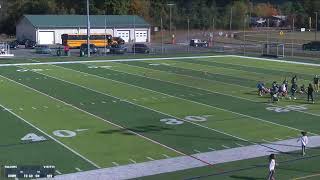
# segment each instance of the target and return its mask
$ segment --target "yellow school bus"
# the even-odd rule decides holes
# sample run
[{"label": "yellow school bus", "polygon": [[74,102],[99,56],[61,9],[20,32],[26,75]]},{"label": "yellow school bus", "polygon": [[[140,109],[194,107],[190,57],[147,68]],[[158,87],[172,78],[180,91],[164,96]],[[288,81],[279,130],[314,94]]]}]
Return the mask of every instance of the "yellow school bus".
[{"label": "yellow school bus", "polygon": [[[62,41],[62,45],[67,46],[68,46],[71,48],[79,48],[82,44],[86,44],[87,42],[87,35],[83,34],[63,34],[61,35]],[[93,34],[91,35],[90,36],[90,44],[93,44],[98,47],[104,47],[118,42],[113,41],[112,36],[109,34]]]}]

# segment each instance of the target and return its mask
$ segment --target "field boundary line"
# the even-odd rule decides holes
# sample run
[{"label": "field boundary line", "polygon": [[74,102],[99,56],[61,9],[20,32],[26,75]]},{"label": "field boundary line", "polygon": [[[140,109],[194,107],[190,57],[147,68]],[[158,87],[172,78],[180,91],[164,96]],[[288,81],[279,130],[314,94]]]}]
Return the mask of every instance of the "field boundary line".
[{"label": "field boundary line", "polygon": [[[229,63],[222,63],[220,60],[220,62],[216,60],[213,60],[205,59],[204,58],[198,61],[205,62],[212,62],[220,64],[228,65],[231,64],[229,65],[234,65],[243,67],[248,68],[255,68],[257,67],[242,64],[236,63],[235,64]],[[273,68],[269,69],[262,67],[258,67],[259,69],[268,70],[277,71],[282,73],[286,73],[297,74],[305,76],[310,76],[309,74],[305,74],[300,72],[299,73],[295,73],[290,71],[285,70],[275,69]],[[262,74],[264,73],[258,72],[251,72],[252,73],[258,74]],[[310,81],[308,79],[304,79],[302,78],[302,80],[306,81]],[[249,72],[251,71],[241,70],[239,70],[242,71]],[[193,62],[187,61],[188,62],[192,63]],[[206,64],[202,64],[200,65],[204,65]],[[209,66],[211,65],[207,65],[205,66]],[[230,69],[232,68],[228,68],[226,69]],[[237,70],[239,69],[235,69],[233,70]],[[300,80],[301,78],[301,77],[299,78]],[[217,67],[219,66],[214,66]],[[179,62],[178,60],[177,62]],[[226,68],[225,66],[224,68]]]},{"label": "field boundary line", "polygon": [[62,64],[74,64],[81,63],[100,62],[117,62],[136,61],[151,61],[164,60],[183,59],[200,59],[205,58],[224,57],[229,57],[233,55],[213,55],[211,56],[189,56],[181,57],[183,56],[177,57],[167,57],[159,58],[145,58],[127,59],[117,59],[111,60],[113,59],[107,60],[91,60],[79,61],[62,61],[44,62],[40,62],[35,60],[33,60],[37,62],[33,63],[22,63],[4,64],[0,64],[0,67],[15,66],[22,66],[39,65],[43,65]]},{"label": "field boundary line", "polygon": [[[139,66],[127,64],[124,64],[128,66],[136,67],[148,70],[152,70],[170,74],[178,75],[191,78],[198,79],[206,81],[209,81],[223,83],[228,85],[237,86],[245,88],[250,88],[250,87],[233,84],[214,80],[197,77],[188,75],[180,74],[172,72],[169,72],[161,70],[153,69]],[[258,103],[260,102],[256,101],[246,98],[238,96],[230,95],[232,94],[227,94],[202,88],[196,87],[180,84],[177,85],[180,85],[188,87],[206,91],[222,95],[228,96],[239,99],[246,100],[252,102]],[[309,112],[302,111],[294,109],[291,111],[294,111],[310,115],[320,117],[320,114],[316,114]],[[133,74],[131,73],[125,72],[117,70],[112,69],[113,71],[124,72],[122,73]],[[155,78],[152,79],[163,81],[165,82],[169,82],[171,81],[166,81]],[[276,107],[281,107],[274,104],[270,104],[271,106]],[[141,76],[141,75],[134,74],[134,75]],[[172,82],[173,84],[178,84],[176,83]],[[201,72],[203,71],[198,71]],[[149,78],[151,77],[146,77]],[[268,103],[263,103],[266,104]],[[184,69],[183,67],[182,69]],[[195,71],[197,71],[196,69]]]},{"label": "field boundary line", "polygon": [[316,66],[320,67],[320,64],[312,63],[301,62],[295,61],[286,60],[270,59],[266,58],[252,57],[247,56],[231,55],[227,55],[230,57],[235,57],[247,59],[261,60],[265,61],[276,62],[285,63],[292,64],[296,64],[310,66]]},{"label": "field boundary line", "polygon": [[[269,123],[280,126],[284,127],[301,132],[302,130],[292,127],[280,124],[266,120],[260,118],[254,117],[240,113],[239,113],[225,109],[216,107],[211,105],[205,104],[199,102],[195,102],[206,106],[207,106],[222,110],[228,112],[239,115],[247,117],[256,119],[257,120]],[[200,88],[196,87],[193,87],[189,86],[174,82],[167,81],[155,78],[147,77],[135,74],[133,75],[135,75],[151,79],[158,80],[163,82],[170,83],[187,87],[202,90],[209,92],[223,95],[228,96],[230,96],[236,98],[242,99],[242,98],[230,95],[228,95],[213,91]],[[314,135],[318,135],[318,134],[310,132],[309,133]],[[124,73],[130,74],[131,73],[123,72]],[[187,100],[190,101],[192,100]],[[182,99],[184,99],[183,97]]]},{"label": "field boundary line", "polygon": [[125,99],[120,98],[94,89],[88,87],[75,83],[62,79],[45,74],[38,72],[34,72],[51,78],[74,85],[91,91],[94,92],[120,100],[129,104],[153,111],[170,117],[174,117],[174,118],[182,121],[187,122],[200,127],[226,135],[249,143],[253,144],[254,143],[250,141],[243,138],[232,135],[215,129],[204,126],[200,124],[195,123],[191,121],[185,120],[181,118],[165,113],[148,107],[134,103]]},{"label": "field boundary line", "polygon": [[112,125],[121,129],[124,129],[131,133],[136,135],[142,138],[159,145],[175,152],[181,155],[190,156],[186,154],[175,149],[165,145],[159,142],[142,135],[133,131],[129,130],[126,128],[120,125],[116,124],[101,117],[93,114],[89,112],[72,105],[61,100],[51,96],[47,94],[37,90],[31,87],[18,82],[10,79],[1,75],[0,76],[6,79],[22,86],[38,93],[45,96],[50,98],[63,104],[71,107],[75,109],[85,113],[99,119]]},{"label": "field boundary line", "polygon": [[[101,167],[92,161],[82,155],[78,152],[61,142],[52,136],[45,132],[39,128],[22,117],[15,113],[11,110],[5,107],[4,105],[0,104],[0,107],[4,108],[7,111],[21,120],[30,126],[42,133],[53,140],[57,143],[59,144],[70,151],[84,160],[99,169],[101,168]],[[1,75],[0,77],[2,77]]]}]

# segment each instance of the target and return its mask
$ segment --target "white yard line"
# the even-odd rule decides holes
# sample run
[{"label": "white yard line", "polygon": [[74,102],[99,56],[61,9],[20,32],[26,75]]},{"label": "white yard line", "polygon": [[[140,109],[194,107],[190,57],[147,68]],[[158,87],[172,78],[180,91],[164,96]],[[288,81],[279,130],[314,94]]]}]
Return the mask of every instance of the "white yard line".
[{"label": "white yard line", "polygon": [[60,171],[56,170],[54,171],[60,175],[62,174]]},{"label": "white yard line", "polygon": [[[302,130],[288,126],[280,124],[266,120],[259,118],[251,116],[245,114],[239,113],[221,108],[220,108],[206,104],[182,98],[174,96],[171,97],[174,97],[199,104],[200,104],[217,109],[239,115],[246,117],[252,118],[257,120],[269,123],[275,125],[284,127],[297,131],[301,132]],[[170,81],[167,81],[160,79],[148,77],[145,78],[152,79],[164,82],[169,83],[175,84],[183,86],[197,89],[213,93],[219,94],[236,98],[246,100],[253,102],[257,102],[252,100],[236,96],[225,94],[213,91],[207,89],[203,89],[198,87],[194,87],[178,83]],[[309,133],[313,135],[318,135],[318,134],[310,132]],[[131,74],[134,75],[143,77],[141,75],[135,74]],[[303,113],[309,114],[309,113],[301,111]],[[165,93],[157,92],[159,93],[163,94]],[[168,96],[172,96],[167,94],[166,94]],[[132,73],[127,73],[127,72],[125,73],[130,74]],[[113,70],[116,71],[118,70]],[[130,64],[129,66],[131,66]],[[190,77],[192,77],[191,75]],[[101,78],[103,78],[102,76]],[[134,86],[133,84],[132,86]],[[141,86],[140,88],[142,88]],[[154,91],[156,92],[158,91]],[[298,112],[300,112],[299,110]]]},{"label": "white yard line", "polygon": [[[180,118],[173,115],[168,114],[142,105],[117,97],[110,94],[105,93],[88,87],[75,83],[62,79],[45,74],[44,74],[40,72],[34,72],[48,77],[50,77],[57,80],[74,85],[91,91],[114,98],[119,100],[136,106],[153,111],[170,117],[173,117],[179,120],[190,123],[197,126],[213,131],[238,139],[244,141],[254,144],[255,143],[251,142],[250,141],[240,137],[226,133],[222,131],[205,126],[197,123]],[[184,100],[189,101],[191,100],[186,100],[186,99]],[[197,103],[199,104],[201,104],[202,103]],[[208,106],[210,105],[205,105]],[[209,106],[212,107],[214,106]],[[193,102],[195,101],[191,101]],[[300,129],[299,131],[301,131]],[[198,102],[195,102],[196,103]]]},{"label": "white yard line", "polygon": [[[93,179],[97,180],[114,179],[120,180],[137,178],[147,176],[178,171],[201,167],[208,165],[187,156],[178,157],[165,159],[134,164],[120,166],[89,171],[56,176],[54,180],[68,180],[73,179],[82,180]],[[267,146],[277,149],[281,152],[285,153],[288,152],[298,151],[301,147],[297,144],[296,139],[287,140],[274,142],[270,144],[264,144],[264,146],[253,145],[242,147],[233,148],[209,152],[196,154],[193,155],[199,158],[203,158],[212,163],[217,164],[225,163],[254,158],[263,157],[270,155],[270,150]],[[320,147],[320,136],[311,136],[309,138],[310,142],[309,147],[313,148]]]},{"label": "white yard line", "polygon": [[148,159],[152,161],[156,160],[150,157],[145,157]]},{"label": "white yard line", "polygon": [[[227,83],[219,81],[208,79],[192,76],[170,72],[154,69],[151,70],[162,72],[173,74],[177,75],[191,78],[196,79],[198,79],[211,82],[216,82],[226,84],[228,85],[237,86],[248,89],[249,87],[239,85],[235,84]],[[223,95],[232,97],[249,101],[257,103],[259,103],[258,101],[254,101],[254,100],[238,96],[230,95],[232,94],[227,94],[219,92],[201,88],[197,87],[190,86],[178,83],[180,84],[178,85],[182,85],[184,86],[193,88],[207,91]],[[317,114],[300,110],[294,109],[291,110],[294,111],[311,115],[320,117],[320,114]],[[150,70],[149,68],[141,67],[142,66],[137,66],[126,64],[125,65],[134,67],[139,68]],[[277,107],[281,107],[274,104],[268,104],[271,106]],[[169,81],[164,81],[166,82],[170,82],[176,84],[175,82]],[[113,69],[111,70],[116,71],[123,72],[118,70]],[[145,77],[150,79],[154,79],[156,78]],[[124,73],[131,74],[133,73],[124,72]],[[133,75],[141,76],[142,75],[136,74]],[[160,79],[155,79],[158,80]],[[162,81],[164,80],[159,80]]]},{"label": "white yard line", "polygon": [[[99,166],[92,161],[88,159],[73,149],[59,141],[59,140],[56,139],[52,136],[42,130],[25,119],[13,112],[9,110],[6,110],[9,112],[20,119],[21,120],[35,129],[44,134],[48,137],[50,138],[67,149],[75,154],[81,158],[97,168],[100,168],[100,166]],[[0,105],[3,109],[4,108],[6,107],[1,104]]]},{"label": "white yard line", "polygon": [[136,164],[137,162],[135,160],[131,159],[128,160],[131,161],[131,162]]},{"label": "white yard line", "polygon": [[165,148],[173,151],[181,155],[186,155],[186,156],[188,155],[184,153],[175,149],[165,145],[159,142],[142,135],[133,131],[129,130],[127,130],[128,129],[124,127],[107,120],[99,116],[93,114],[89,112],[72,105],[65,102],[61,100],[44,93],[37,90],[33,88],[15,81],[0,75],[0,77],[4,78],[10,81],[20,85],[24,87],[32,90],[40,94],[55,100],[68,106],[92,116],[97,118],[112,125],[121,129],[124,129],[128,132],[136,135],[144,139],[159,145]]}]

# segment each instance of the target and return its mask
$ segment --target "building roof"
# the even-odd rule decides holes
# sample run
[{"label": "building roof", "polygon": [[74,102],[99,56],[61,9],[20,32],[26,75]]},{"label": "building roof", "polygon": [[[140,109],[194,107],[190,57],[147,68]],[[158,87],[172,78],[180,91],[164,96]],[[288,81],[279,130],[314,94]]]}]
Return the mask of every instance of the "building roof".
[{"label": "building roof", "polygon": [[[78,27],[82,28],[87,26],[87,15],[23,15],[34,27],[41,28],[59,28]],[[109,27],[121,28],[146,27],[151,27],[142,17],[134,15],[90,15],[90,24],[91,28],[100,28]]]}]

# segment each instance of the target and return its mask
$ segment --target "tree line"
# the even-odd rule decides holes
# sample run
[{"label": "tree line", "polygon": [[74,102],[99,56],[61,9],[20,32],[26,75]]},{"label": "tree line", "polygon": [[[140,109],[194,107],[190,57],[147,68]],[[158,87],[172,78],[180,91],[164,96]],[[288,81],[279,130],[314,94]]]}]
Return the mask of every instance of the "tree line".
[{"label": "tree line", "polygon": [[[315,12],[320,9],[320,1],[318,0],[243,0],[90,0],[90,14],[95,15],[102,15],[106,14],[111,15],[138,15],[143,17],[152,25],[159,26],[162,18],[164,29],[169,27],[169,10],[168,2],[175,5],[171,6],[172,14],[172,27],[178,29],[186,28],[189,20],[189,24],[190,28],[205,29],[213,28],[226,29],[230,29],[230,18],[232,22],[231,28],[235,30],[240,29],[245,25],[244,21],[245,17],[269,17],[273,15],[287,15],[289,25],[293,17],[295,20],[295,27],[308,27],[311,16],[314,25]],[[0,32],[12,35],[15,34],[15,26],[24,14],[86,14],[86,0],[0,0],[1,8],[0,15]]]}]

